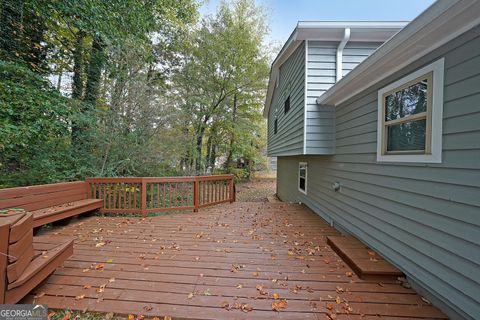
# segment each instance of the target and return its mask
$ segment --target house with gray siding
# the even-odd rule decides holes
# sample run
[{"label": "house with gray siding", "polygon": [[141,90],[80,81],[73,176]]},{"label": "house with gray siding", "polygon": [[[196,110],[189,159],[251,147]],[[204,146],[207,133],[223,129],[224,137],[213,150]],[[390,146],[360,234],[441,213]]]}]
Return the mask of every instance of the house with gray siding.
[{"label": "house with gray siding", "polygon": [[480,319],[480,5],[480,1],[468,0],[436,1],[411,23],[392,22],[300,22],[272,65],[264,113],[268,121],[268,156],[277,157],[277,195],[282,201],[299,202],[307,206],[336,228],[359,239],[405,273],[410,284],[453,319]]}]

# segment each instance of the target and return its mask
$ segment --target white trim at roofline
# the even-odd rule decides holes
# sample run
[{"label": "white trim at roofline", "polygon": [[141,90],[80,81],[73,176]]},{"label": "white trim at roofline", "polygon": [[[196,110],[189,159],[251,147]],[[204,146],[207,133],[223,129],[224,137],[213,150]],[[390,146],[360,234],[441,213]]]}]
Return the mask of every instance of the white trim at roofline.
[{"label": "white trim at roofline", "polygon": [[480,0],[441,0],[436,2],[372,54],[316,100],[318,105],[338,105],[403,68],[470,29],[480,24]]}]

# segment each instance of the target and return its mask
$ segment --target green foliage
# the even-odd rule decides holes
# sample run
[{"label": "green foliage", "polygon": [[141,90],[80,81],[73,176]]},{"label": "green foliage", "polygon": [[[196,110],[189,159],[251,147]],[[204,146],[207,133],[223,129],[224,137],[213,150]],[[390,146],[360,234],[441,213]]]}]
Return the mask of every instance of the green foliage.
[{"label": "green foliage", "polygon": [[[253,0],[236,0],[230,3],[222,3],[217,13],[197,23],[199,4],[194,0],[76,0],[54,1],[29,0],[23,1],[5,0],[0,3],[0,188],[78,179],[90,176],[160,176],[197,174],[220,169],[234,173],[237,179],[247,178],[253,166],[236,170],[233,165],[237,158],[249,159],[251,164],[263,162],[262,151],[265,146],[265,123],[261,116],[269,68],[267,51],[262,43],[267,30],[263,13]],[[56,88],[47,80],[56,78]]]},{"label": "green foliage", "polygon": [[3,187],[32,184],[62,180],[69,177],[68,171],[69,167],[69,125],[68,120],[72,112],[68,99],[63,97],[49,85],[49,83],[37,74],[26,68],[13,63],[0,61],[0,183]]}]

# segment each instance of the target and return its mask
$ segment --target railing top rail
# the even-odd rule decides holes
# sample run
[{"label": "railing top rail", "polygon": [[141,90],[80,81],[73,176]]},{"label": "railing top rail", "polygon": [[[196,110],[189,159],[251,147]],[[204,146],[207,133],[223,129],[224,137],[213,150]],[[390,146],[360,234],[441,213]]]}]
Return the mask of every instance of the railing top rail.
[{"label": "railing top rail", "polygon": [[148,182],[152,183],[157,182],[186,182],[198,180],[198,181],[221,180],[228,180],[233,179],[233,175],[229,174],[225,174],[223,175],[199,176],[191,176],[169,177],[98,177],[86,178],[85,181],[89,183],[119,183],[123,182],[128,183],[135,183]]}]

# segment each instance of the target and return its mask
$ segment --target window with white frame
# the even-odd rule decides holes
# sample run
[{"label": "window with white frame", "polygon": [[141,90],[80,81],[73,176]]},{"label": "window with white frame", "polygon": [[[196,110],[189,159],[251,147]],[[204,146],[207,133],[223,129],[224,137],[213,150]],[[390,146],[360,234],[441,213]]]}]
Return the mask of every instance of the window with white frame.
[{"label": "window with white frame", "polygon": [[444,58],[418,70],[378,91],[377,162],[412,162],[441,163],[443,96]]},{"label": "window with white frame", "polygon": [[299,165],[299,178],[298,185],[299,191],[306,194],[307,192],[307,163],[305,162],[300,162]]}]

